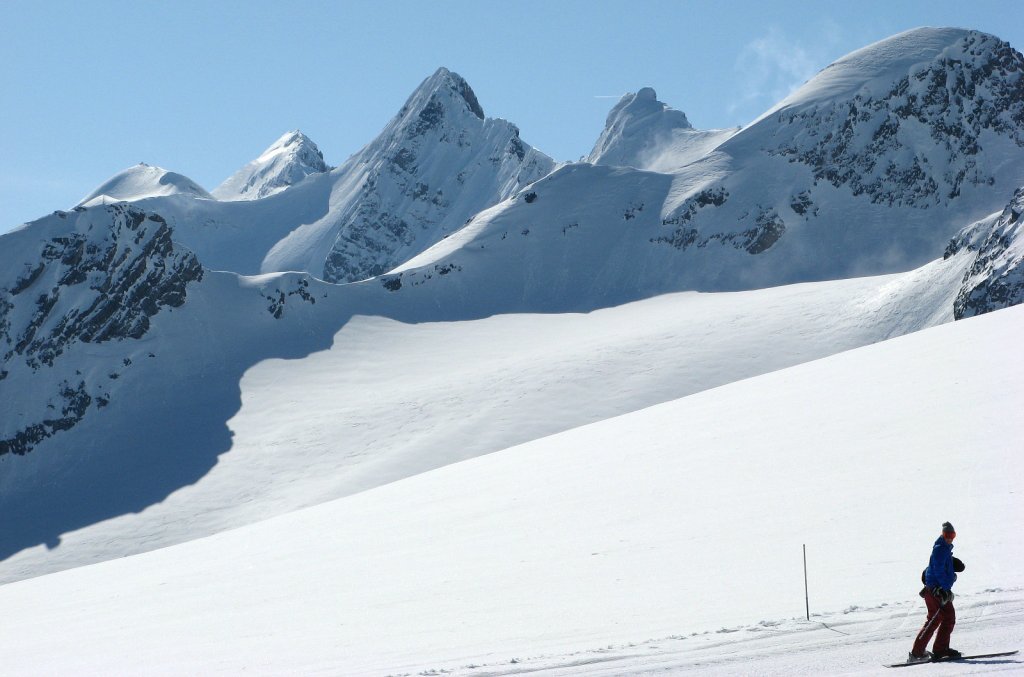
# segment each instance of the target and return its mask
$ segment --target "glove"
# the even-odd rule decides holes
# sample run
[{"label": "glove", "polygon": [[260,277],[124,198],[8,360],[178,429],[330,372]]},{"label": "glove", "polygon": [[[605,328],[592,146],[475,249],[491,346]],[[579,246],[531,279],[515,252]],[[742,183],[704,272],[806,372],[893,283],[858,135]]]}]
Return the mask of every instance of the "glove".
[{"label": "glove", "polygon": [[941,587],[941,586],[937,586],[931,590],[933,595],[939,602],[941,607],[953,600],[954,596],[952,592]]}]

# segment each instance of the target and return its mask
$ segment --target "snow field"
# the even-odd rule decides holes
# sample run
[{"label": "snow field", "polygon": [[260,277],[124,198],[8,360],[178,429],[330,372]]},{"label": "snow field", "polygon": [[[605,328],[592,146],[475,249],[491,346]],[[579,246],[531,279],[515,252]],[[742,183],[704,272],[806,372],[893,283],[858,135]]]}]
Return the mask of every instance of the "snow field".
[{"label": "snow field", "polygon": [[[253,286],[259,279],[217,275],[205,280],[191,303],[157,328],[163,344],[199,343],[193,364],[146,360],[132,402],[154,399],[158,383],[168,399],[163,408],[179,412],[169,425],[158,411],[147,427],[179,438],[182,452],[164,452],[171,458],[203,448],[174,419],[196,420],[188,402],[176,402],[179,390],[191,399],[196,388],[212,391],[221,370],[229,374],[223,388],[240,388],[240,407],[222,431],[230,437],[230,449],[198,480],[137,514],[128,514],[64,534],[59,548],[32,547],[0,564],[0,577],[12,580],[171,545],[352,494],[446,465],[746,378],[948,321],[966,256],[901,275],[800,285],[732,294],[678,293],[585,314],[516,314],[461,321],[413,323],[358,312],[335,333],[325,333],[320,320],[361,306],[402,317],[405,312],[358,288],[332,288],[316,307],[317,315],[279,324],[254,304],[263,298],[238,298],[238,282]],[[278,343],[282,355],[301,343],[307,325],[324,347],[302,359],[245,359],[257,337]],[[138,425],[139,412],[116,399],[92,424],[102,429]],[[230,363],[254,364],[235,387]],[[418,308],[431,297],[383,297]],[[203,326],[233,326],[230,334],[209,336]],[[193,371],[202,374],[202,385],[187,377]],[[303,305],[285,312],[296,313],[315,306]],[[251,317],[262,318],[267,326],[251,324]],[[37,453],[28,460],[41,463],[45,457]]]},{"label": "snow field", "polygon": [[567,675],[566,657],[604,647],[626,655],[629,643],[793,619],[803,614],[802,543],[808,546],[812,611],[850,610],[872,647],[824,630],[788,636],[777,644],[704,645],[690,654],[681,639],[659,645],[650,665],[729,673],[830,672],[829,666],[871,673],[884,661],[900,658],[923,617],[913,595],[939,524],[948,518],[959,528],[955,553],[968,564],[955,591],[961,596],[964,650],[999,648],[1022,635],[1020,504],[1019,410],[1024,403],[1024,367],[1015,345],[1024,325],[1024,309],[1012,308],[749,379],[439,469],[342,499],[176,547],[3,586],[5,673],[103,673],[412,674],[448,666],[511,664],[512,657],[540,657]]}]

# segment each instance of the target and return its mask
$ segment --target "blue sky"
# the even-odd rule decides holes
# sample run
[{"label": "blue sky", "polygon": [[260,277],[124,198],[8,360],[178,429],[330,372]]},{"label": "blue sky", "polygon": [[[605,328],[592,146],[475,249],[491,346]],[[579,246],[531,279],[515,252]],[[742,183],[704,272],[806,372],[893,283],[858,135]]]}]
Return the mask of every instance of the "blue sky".
[{"label": "blue sky", "polygon": [[648,85],[699,128],[743,125],[833,60],[850,51],[903,30],[922,25],[968,27],[993,33],[1024,49],[1024,12],[1014,0],[810,2],[660,1],[394,2],[147,1],[63,2],[4,0],[0,9],[0,231],[73,204],[115,172],[142,161],[185,174],[210,190],[289,129],[300,128],[319,145],[329,164],[337,165],[376,135],[423,79],[443,64],[467,78],[488,116],[505,118],[519,125],[524,140],[562,161],[588,154],[613,103],[623,93]]}]

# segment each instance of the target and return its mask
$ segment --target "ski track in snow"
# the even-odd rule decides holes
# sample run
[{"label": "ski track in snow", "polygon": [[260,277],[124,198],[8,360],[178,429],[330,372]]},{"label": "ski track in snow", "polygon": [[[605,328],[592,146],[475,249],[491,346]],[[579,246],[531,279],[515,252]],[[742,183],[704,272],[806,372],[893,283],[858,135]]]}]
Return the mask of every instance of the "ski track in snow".
[{"label": "ski track in snow", "polygon": [[[924,617],[924,604],[917,600],[886,603],[870,608],[852,607],[839,612],[812,613],[809,621],[804,617],[763,621],[743,626],[689,632],[624,644],[609,645],[557,655],[522,656],[491,664],[428,667],[413,673],[394,673],[389,677],[410,677],[414,675],[449,675],[453,677],[496,677],[520,675],[617,677],[672,674],[731,675],[783,675],[806,674],[852,675],[893,675],[883,664],[901,662]],[[951,644],[967,653],[984,653],[1016,650],[1024,636],[1024,589],[993,589],[980,594],[956,598],[958,621]],[[929,666],[930,674],[951,675],[984,674],[995,672],[1024,672],[1024,658],[1018,655]]]}]

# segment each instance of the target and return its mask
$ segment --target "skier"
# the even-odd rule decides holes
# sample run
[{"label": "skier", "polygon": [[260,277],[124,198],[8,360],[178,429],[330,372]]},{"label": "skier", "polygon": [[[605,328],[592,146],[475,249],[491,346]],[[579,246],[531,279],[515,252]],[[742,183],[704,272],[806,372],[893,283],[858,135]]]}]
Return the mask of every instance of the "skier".
[{"label": "skier", "polygon": [[[928,615],[926,622],[917,636],[909,656],[909,661],[922,661],[960,658],[962,653],[949,647],[950,636],[955,624],[955,612],[951,588],[957,577],[952,556],[952,543],[956,535],[955,529],[951,523],[945,522],[942,526],[942,534],[934,543],[928,566],[924,573],[925,586],[920,593],[927,605]],[[937,630],[931,654],[924,650],[928,643]],[[963,564],[955,568],[962,570]]]}]

